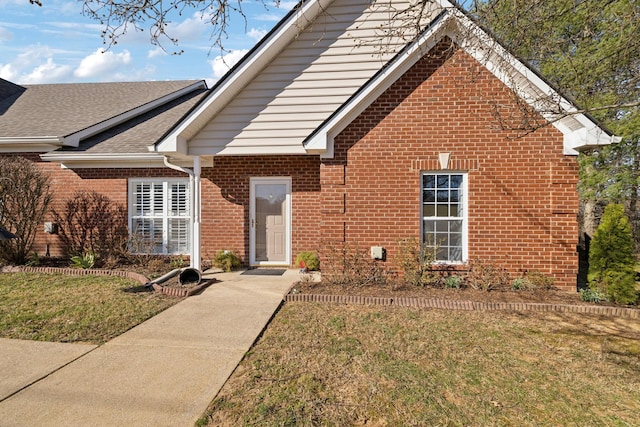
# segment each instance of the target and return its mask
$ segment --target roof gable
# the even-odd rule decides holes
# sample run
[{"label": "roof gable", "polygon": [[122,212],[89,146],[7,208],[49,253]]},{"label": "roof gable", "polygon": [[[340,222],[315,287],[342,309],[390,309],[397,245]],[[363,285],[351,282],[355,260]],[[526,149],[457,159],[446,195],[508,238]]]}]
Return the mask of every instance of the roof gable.
[{"label": "roof gable", "polygon": [[[410,2],[399,0],[389,3],[372,4],[369,0],[333,1],[327,0],[305,2],[278,25],[274,31],[215,87],[208,98],[164,140],[154,147],[159,152],[172,153],[177,152],[199,155],[278,154],[305,154],[304,140],[405,45],[404,34],[393,34],[393,29],[388,28],[388,17],[396,8],[407,7]],[[436,1],[424,20],[431,20],[440,10],[440,2]]]},{"label": "roof gable", "polygon": [[585,114],[575,114],[577,108],[548,84],[534,71],[512,55],[457,8],[450,8],[443,11],[424,31],[413,43],[407,45],[406,49],[394,58],[373,78],[356,93],[316,130],[304,143],[308,152],[318,153],[330,158],[333,154],[333,138],[436,44],[446,37],[452,40],[468,54],[485,67],[504,84],[537,111],[564,135],[564,154],[575,155],[579,149],[619,142],[619,138],[611,135]]},{"label": "roof gable", "polygon": [[[399,0],[372,4],[369,0],[308,0],[279,24],[274,31],[215,87],[210,96],[168,135],[152,148],[158,152],[197,155],[312,154],[332,155],[332,139],[338,133],[443,37],[448,37],[490,71],[564,134],[564,154],[576,154],[576,150],[584,147],[611,143],[617,141],[586,115],[577,113],[577,109],[534,72],[508,52],[462,12],[450,2],[443,0],[431,2],[432,8],[424,12],[423,31],[409,43],[405,42],[407,34],[385,26],[391,16],[406,8],[409,3]],[[553,115],[545,104],[551,100],[563,113]]]}]

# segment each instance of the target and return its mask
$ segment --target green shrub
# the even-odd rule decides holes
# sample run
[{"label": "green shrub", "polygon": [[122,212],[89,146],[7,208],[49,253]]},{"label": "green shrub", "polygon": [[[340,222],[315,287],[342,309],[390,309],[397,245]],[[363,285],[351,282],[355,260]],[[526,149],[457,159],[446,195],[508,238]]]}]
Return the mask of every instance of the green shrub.
[{"label": "green shrub", "polygon": [[296,261],[296,266],[299,268],[305,268],[310,271],[315,271],[319,270],[320,266],[320,261],[318,256],[315,252],[309,251],[303,251],[297,254]]},{"label": "green shrub", "polygon": [[181,268],[185,267],[186,263],[183,256],[179,254],[176,258],[172,257],[169,263],[170,267],[175,268],[173,269]]},{"label": "green shrub", "polygon": [[610,301],[622,304],[634,304],[638,298],[635,280],[635,274],[634,242],[629,221],[624,212],[624,207],[619,204],[610,204],[605,209],[602,220],[595,233],[591,244],[589,256],[589,288],[604,293]]},{"label": "green shrub", "polygon": [[524,277],[513,279],[511,286],[511,290],[528,290],[532,291],[537,290],[549,290],[553,289],[554,279],[537,270],[533,270],[525,273]]},{"label": "green shrub", "polygon": [[28,266],[36,267],[41,265],[41,261],[40,257],[37,252],[34,252],[29,258],[26,263],[27,267]]},{"label": "green shrub", "polygon": [[88,269],[93,267],[95,263],[95,255],[91,252],[87,252],[82,255],[75,256],[71,258],[72,265],[77,268]]},{"label": "green shrub", "polygon": [[523,278],[518,278],[514,279],[511,285],[511,290],[518,291],[531,289],[531,284],[526,278],[522,277]]},{"label": "green shrub", "polygon": [[579,291],[580,297],[582,301],[595,303],[606,302],[607,300],[606,296],[596,289],[585,288],[587,289],[580,289]]},{"label": "green shrub", "polygon": [[238,256],[232,251],[220,251],[214,259],[213,258],[212,264],[217,267],[222,269],[223,271],[228,272],[240,268],[242,264]]},{"label": "green shrub", "polygon": [[460,276],[454,275],[448,277],[444,280],[444,284],[446,288],[451,288],[460,289],[464,283],[464,279]]}]

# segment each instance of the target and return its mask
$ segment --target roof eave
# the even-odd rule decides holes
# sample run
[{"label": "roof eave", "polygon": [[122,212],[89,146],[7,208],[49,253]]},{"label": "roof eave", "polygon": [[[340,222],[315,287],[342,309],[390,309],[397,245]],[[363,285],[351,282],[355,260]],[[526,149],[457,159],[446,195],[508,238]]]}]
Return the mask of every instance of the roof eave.
[{"label": "roof eave", "polygon": [[[446,9],[437,25],[431,25],[421,36],[399,55],[392,60],[387,68],[372,78],[363,89],[351,98],[333,115],[314,131],[303,144],[309,154],[320,154],[324,157],[333,157],[333,138],[340,132],[404,72],[419,59],[419,55],[425,48],[433,45],[443,37],[448,36],[457,43],[463,50],[481,63],[497,78],[514,91],[546,119],[564,135],[563,154],[568,155],[577,155],[579,150],[620,142],[620,138],[608,132],[586,114],[576,113],[576,107],[548,84],[540,76],[510,53],[458,9]],[[543,93],[547,100],[552,99],[555,107],[559,108],[565,115],[558,119],[558,113],[545,113],[544,102],[536,92]],[[460,37],[462,34],[474,36],[472,40]],[[463,26],[466,30],[461,32],[459,26]],[[573,121],[573,126],[568,125],[567,121]]]},{"label": "roof eave", "polygon": [[464,33],[473,36],[465,39],[460,38],[461,31],[456,32],[459,38],[453,38],[467,53],[486,67],[491,73],[535,110],[539,112],[547,121],[564,135],[563,154],[568,155],[577,155],[579,150],[589,147],[600,146],[620,142],[621,138],[612,134],[585,113],[578,113],[575,104],[561,94],[547,82],[543,77],[512,54],[488,33],[461,11],[456,10],[456,24],[465,27]]},{"label": "roof eave", "polygon": [[94,168],[139,168],[164,167],[163,156],[151,153],[129,153],[107,154],[66,153],[56,152],[51,152],[40,156],[43,161],[52,162],[61,164],[62,168],[69,169]]},{"label": "roof eave", "polygon": [[[52,152],[40,155],[43,161],[55,163],[59,163],[63,169],[109,168],[166,168],[164,161],[165,155],[157,153],[116,153],[118,154],[94,153],[90,154],[75,152]],[[179,155],[171,160],[180,165],[189,166],[193,164],[193,157],[181,156]],[[206,159],[201,161],[202,166],[212,166],[212,160],[207,161]]]},{"label": "roof eave", "polygon": [[57,149],[64,145],[64,138],[56,136],[33,136],[31,137],[0,137],[0,153],[35,153],[49,152]]},{"label": "roof eave", "polygon": [[595,125],[589,128],[585,127],[569,132],[564,133],[564,145],[563,154],[571,156],[577,155],[582,151],[608,145],[615,144],[621,142],[622,138],[617,136],[611,135],[599,127]]}]

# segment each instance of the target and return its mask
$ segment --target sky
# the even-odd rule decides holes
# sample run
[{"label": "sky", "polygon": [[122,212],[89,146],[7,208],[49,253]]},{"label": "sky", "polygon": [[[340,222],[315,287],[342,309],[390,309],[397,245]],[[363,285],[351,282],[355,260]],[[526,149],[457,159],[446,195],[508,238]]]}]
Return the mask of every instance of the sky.
[{"label": "sky", "polygon": [[[201,12],[194,9],[174,18],[168,29],[168,34],[180,40],[177,47],[169,42],[162,43],[165,49],[152,45],[148,31],[142,32],[129,31],[115,46],[108,47],[103,42],[101,35],[102,24],[82,15],[82,0],[42,0],[42,7],[30,4],[28,0],[0,0],[0,78],[19,84],[74,83],[83,82],[170,80],[206,79],[210,86],[250,49],[294,6],[295,2],[282,2],[279,7],[270,6],[266,8],[259,0],[246,0],[241,3],[248,22],[236,16],[230,25],[227,39],[222,41],[226,52],[211,46],[211,25],[203,21]],[[180,56],[169,53],[180,49],[184,51]]]}]

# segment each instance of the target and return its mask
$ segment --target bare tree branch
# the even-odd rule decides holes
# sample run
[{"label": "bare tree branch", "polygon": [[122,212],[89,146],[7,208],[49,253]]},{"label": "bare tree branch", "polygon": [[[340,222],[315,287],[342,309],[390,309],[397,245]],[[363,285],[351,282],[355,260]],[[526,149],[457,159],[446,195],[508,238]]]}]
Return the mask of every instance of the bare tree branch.
[{"label": "bare tree branch", "polygon": [[[119,39],[130,31],[149,31],[150,44],[158,46],[165,50],[166,44],[179,46],[179,39],[171,35],[172,26],[177,19],[182,19],[187,12],[199,14],[202,21],[208,23],[211,28],[210,42],[212,48],[217,47],[224,51],[224,42],[228,37],[228,27],[233,16],[242,17],[246,27],[247,19],[243,9],[243,0],[143,0],[81,0],[83,4],[82,8],[83,14],[99,22],[103,26],[102,35],[103,41],[109,48],[117,44]],[[261,4],[267,7],[271,5],[278,7],[280,0],[260,0]],[[184,51],[181,49],[171,52],[178,55]]]}]

